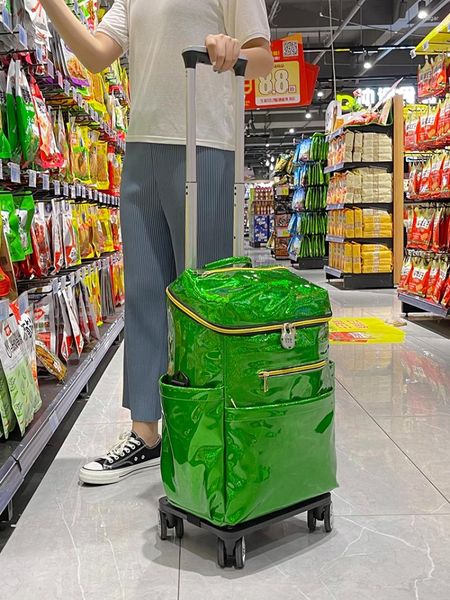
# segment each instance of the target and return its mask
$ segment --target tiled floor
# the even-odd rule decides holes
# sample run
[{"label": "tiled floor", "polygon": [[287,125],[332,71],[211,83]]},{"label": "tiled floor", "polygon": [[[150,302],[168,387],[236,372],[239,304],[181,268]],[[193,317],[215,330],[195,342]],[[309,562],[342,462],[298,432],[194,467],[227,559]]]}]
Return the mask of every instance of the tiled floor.
[{"label": "tiled floor", "polygon": [[[334,533],[326,536],[321,529],[309,535],[303,516],[273,526],[247,539],[248,557],[245,571],[221,570],[215,564],[215,540],[208,535],[188,525],[183,541],[160,542],[156,530],[157,498],[163,494],[158,471],[140,475],[108,488],[82,488],[77,482],[77,471],[86,459],[103,451],[127,425],[127,414],[120,406],[122,352],[117,353],[21,519],[0,557],[1,596],[9,600],[193,600],[238,598],[242,600],[450,600],[450,341],[418,325],[408,323],[405,345],[332,348],[337,367],[337,441],[340,487],[334,495],[336,517]],[[335,315],[397,317],[400,309],[393,292],[342,292],[330,287]],[[322,273],[309,273],[308,278],[324,283]]]}]

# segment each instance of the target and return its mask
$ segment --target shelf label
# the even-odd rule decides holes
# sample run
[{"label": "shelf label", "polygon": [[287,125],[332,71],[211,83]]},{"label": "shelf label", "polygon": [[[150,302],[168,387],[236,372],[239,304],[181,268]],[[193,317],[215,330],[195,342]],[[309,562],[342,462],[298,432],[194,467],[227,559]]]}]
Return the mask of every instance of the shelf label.
[{"label": "shelf label", "polygon": [[88,188],[88,199],[91,200],[93,199],[93,193],[92,189]]},{"label": "shelf label", "polygon": [[35,49],[36,57],[36,59],[38,63],[42,63],[43,61],[43,54],[42,47],[38,44]]},{"label": "shelf label", "polygon": [[64,89],[64,81],[62,73],[59,71],[57,71],[57,75],[56,76],[58,85],[63,91]]},{"label": "shelf label", "polygon": [[83,185],[81,188],[81,194],[83,199],[87,198],[86,197],[86,186]]},{"label": "shelf label", "polygon": [[52,61],[48,59],[47,62],[47,72],[49,76],[53,79],[54,79],[55,75],[55,71],[53,62]]},{"label": "shelf label", "polygon": [[28,170],[29,180],[29,187],[34,188],[38,187],[37,186],[37,174],[35,170],[30,169]]},{"label": "shelf label", "polygon": [[66,197],[68,197],[69,193],[69,187],[67,183],[63,183],[63,195]]},{"label": "shelf label", "polygon": [[54,188],[54,192],[55,196],[60,196],[61,194],[61,185],[59,181],[55,180],[53,182]]},{"label": "shelf label", "polygon": [[27,33],[23,26],[20,23],[18,26],[18,32],[19,42],[24,49],[27,49],[28,45],[28,38]]},{"label": "shelf label", "polygon": [[72,199],[76,199],[76,187],[77,186],[73,185],[71,186],[70,187],[70,196]]},{"label": "shelf label", "polygon": [[98,200],[98,190],[94,190],[93,193],[93,198],[96,203]]},{"label": "shelf label", "polygon": [[49,191],[50,189],[50,178],[48,174],[44,173],[42,173],[42,189],[45,191]]},{"label": "shelf label", "polygon": [[10,168],[10,179],[12,183],[21,183],[21,176],[20,165],[10,162],[8,164]]}]

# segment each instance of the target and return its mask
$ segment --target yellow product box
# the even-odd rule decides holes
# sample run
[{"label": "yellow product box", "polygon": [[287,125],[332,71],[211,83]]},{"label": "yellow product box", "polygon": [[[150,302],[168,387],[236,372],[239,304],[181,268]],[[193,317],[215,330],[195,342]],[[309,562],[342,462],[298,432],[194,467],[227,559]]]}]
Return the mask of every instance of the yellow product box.
[{"label": "yellow product box", "polygon": [[353,247],[352,249],[353,244],[349,243],[345,243],[344,246],[344,262],[343,271],[347,273],[352,273],[353,271]]},{"label": "yellow product box", "polygon": [[360,274],[362,265],[361,264],[361,244],[356,243],[352,243],[352,253],[353,269],[353,273],[358,274]]},{"label": "yellow product box", "polygon": [[354,209],[345,209],[343,215],[344,219],[343,226],[343,231],[344,229],[343,235],[350,238],[355,237],[354,218]]},{"label": "yellow product box", "polygon": [[363,237],[363,210],[359,208],[355,208],[354,211],[354,230],[355,232],[354,237],[360,238]]}]

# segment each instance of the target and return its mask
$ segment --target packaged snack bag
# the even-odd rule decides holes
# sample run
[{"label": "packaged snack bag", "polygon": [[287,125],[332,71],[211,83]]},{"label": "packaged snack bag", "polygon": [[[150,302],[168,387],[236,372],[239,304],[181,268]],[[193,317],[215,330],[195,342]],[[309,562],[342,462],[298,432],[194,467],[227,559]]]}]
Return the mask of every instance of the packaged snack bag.
[{"label": "packaged snack bag", "polygon": [[78,357],[80,357],[82,351],[84,346],[84,341],[80,329],[78,319],[78,311],[76,312],[74,311],[73,296],[73,291],[70,285],[68,285],[62,290],[62,294],[65,304],[66,312],[69,319],[72,335],[72,340]]},{"label": "packaged snack bag", "polygon": [[59,152],[62,156],[62,163],[60,168],[60,172],[63,180],[70,182],[72,181],[70,166],[70,152],[65,124],[61,110],[58,110],[57,116],[54,120],[54,129],[56,142]]},{"label": "packaged snack bag", "polygon": [[7,135],[7,125],[8,121],[7,116],[7,106],[6,91],[7,81],[5,72],[1,70],[0,75],[0,159],[11,159],[11,147]]},{"label": "packaged snack bag", "polygon": [[[40,137],[39,136],[39,126],[29,84],[24,72],[19,66],[15,70],[19,69],[18,74],[16,71],[16,79],[18,82],[16,89],[16,104],[17,118],[19,138],[21,146],[24,166],[28,165],[34,161],[39,148]],[[16,65],[21,65],[17,60]]]},{"label": "packaged snack bag", "polygon": [[38,123],[40,136],[39,143],[39,151],[37,157],[38,164],[45,169],[56,169],[64,166],[64,158],[57,146],[52,123],[42,94],[35,80],[31,80],[30,86]]},{"label": "packaged snack bag", "polygon": [[444,288],[441,303],[446,308],[450,307],[450,281],[447,277],[447,280],[444,286]]},{"label": "packaged snack bag", "polygon": [[405,258],[402,268],[400,280],[398,286],[398,290],[400,291],[409,290],[409,282],[412,274],[413,268],[413,262],[411,256],[407,255]]},{"label": "packaged snack bag", "polygon": [[440,260],[435,258],[432,262],[427,290],[425,295],[427,299],[432,299],[432,294],[438,280],[440,272]]},{"label": "packaged snack bag", "polygon": [[440,260],[439,275],[436,279],[434,288],[431,293],[431,298],[435,303],[440,303],[442,298],[444,288],[448,273],[448,262],[443,258]]},{"label": "packaged snack bag", "polygon": [[[53,262],[53,268],[55,273],[58,273],[64,267],[65,261],[65,255],[63,239],[62,218],[62,202],[54,199],[50,203],[51,209],[50,216]],[[46,214],[48,215],[47,209],[48,205],[46,203]]]},{"label": "packaged snack bag", "polygon": [[9,435],[14,429],[17,424],[17,420],[15,416],[11,401],[11,398],[5,374],[0,363],[0,439],[2,436],[2,432],[6,439],[8,439]]},{"label": "packaged snack bag", "polygon": [[57,380],[61,382],[65,379],[67,372],[67,368],[59,358],[47,348],[43,342],[39,340],[36,340],[36,350],[39,366],[42,366],[47,372],[56,377]]},{"label": "packaged snack bag", "polygon": [[114,252],[114,245],[112,232],[110,218],[110,214],[108,208],[104,207],[99,209],[99,218],[102,229],[104,240],[104,252]]},{"label": "packaged snack bag", "polygon": [[21,241],[19,220],[17,215],[13,196],[9,193],[3,192],[0,195],[0,203],[3,228],[7,241],[12,261],[15,262],[23,261],[25,258],[24,248]]},{"label": "packaged snack bag", "polygon": [[424,297],[427,293],[430,274],[431,268],[431,263],[425,259],[419,259],[414,263],[414,267],[410,278],[408,290],[412,293]]},{"label": "packaged snack bag", "polygon": [[45,206],[42,202],[37,204],[36,211],[33,220],[31,230],[31,235],[33,250],[32,260],[33,270],[35,274],[38,278],[47,277],[52,267],[51,244],[45,216]]},{"label": "packaged snack bag", "polygon": [[66,363],[73,352],[73,340],[71,327],[65,301],[62,290],[59,290],[57,295],[60,319],[61,319],[58,336],[59,338],[59,350],[62,358]]},{"label": "packaged snack bag", "polygon": [[36,339],[33,316],[33,310],[30,305],[27,292],[23,292],[15,301],[10,304],[11,311],[15,317],[24,343],[24,347],[28,356],[31,366],[32,373],[36,388],[36,402],[40,405],[40,395],[37,370],[36,346],[35,348]]},{"label": "packaged snack bag", "polygon": [[41,341],[51,352],[56,353],[57,349],[56,324],[55,313],[55,300],[52,287],[48,285],[40,288],[29,290],[28,294],[30,302],[33,308],[33,318],[34,322],[36,339]]},{"label": "packaged snack bag", "polygon": [[76,286],[74,292],[75,297],[78,310],[78,317],[80,329],[82,335],[85,343],[89,344],[91,338],[88,317],[80,281]]},{"label": "packaged snack bag", "polygon": [[15,61],[11,59],[8,70],[6,85],[6,104],[8,140],[11,148],[11,158],[13,162],[20,163],[22,158],[22,151],[19,136],[16,111],[16,95],[18,87],[17,76],[18,68]]},{"label": "packaged snack bag", "polygon": [[89,290],[86,284],[87,284],[89,280],[89,276],[84,280],[86,281],[81,281],[81,287],[88,320],[89,327],[91,336],[95,340],[100,340],[100,335],[99,331],[93,303],[91,300],[91,295]]},{"label": "packaged snack bag", "polygon": [[409,239],[408,243],[408,247],[417,249],[428,250],[431,244],[433,231],[435,214],[436,214],[434,209],[425,209],[417,206],[414,210],[414,217]]},{"label": "packaged snack bag", "polygon": [[24,255],[26,257],[32,254],[33,250],[31,238],[31,227],[35,211],[35,206],[33,197],[30,191],[14,195],[14,201],[16,213],[19,225],[19,235]]},{"label": "packaged snack bag", "polygon": [[40,409],[41,403],[40,397],[36,392],[36,385],[33,377],[30,360],[27,354],[23,340],[14,315],[0,321],[0,360],[4,370],[10,393],[12,406],[22,435],[24,435],[26,427],[30,424],[36,411]]},{"label": "packaged snack bag", "polygon": [[66,268],[78,265],[81,261],[79,253],[79,248],[76,230],[74,227],[74,220],[72,212],[72,204],[68,201],[64,201],[60,203],[62,222],[62,229],[64,252],[64,263]]},{"label": "packaged snack bag", "polygon": [[108,147],[106,142],[96,142],[95,146],[97,155],[97,163],[96,184],[98,190],[108,190],[110,186],[109,176],[108,171]]},{"label": "packaged snack bag", "polygon": [[89,77],[87,71],[75,55],[71,51],[61,38],[59,38],[61,54],[67,75],[75,86],[80,87],[89,87]]}]

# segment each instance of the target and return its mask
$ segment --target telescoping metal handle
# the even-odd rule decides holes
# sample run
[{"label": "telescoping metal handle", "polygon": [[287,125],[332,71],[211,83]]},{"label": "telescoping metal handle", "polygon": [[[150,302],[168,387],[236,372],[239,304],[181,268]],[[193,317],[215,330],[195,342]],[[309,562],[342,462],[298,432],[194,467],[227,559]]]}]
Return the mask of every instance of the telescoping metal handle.
[{"label": "telescoping metal handle", "polygon": [[[186,110],[186,223],[185,246],[185,262],[186,268],[197,268],[198,211],[197,194],[197,171],[196,142],[197,133],[196,120],[196,68],[198,64],[212,65],[206,47],[190,47],[183,51],[183,57],[185,65],[187,81]],[[245,73],[248,59],[240,57],[233,68],[236,77],[235,118],[235,164],[233,246],[234,257],[243,255],[244,225],[244,198],[245,194],[244,175],[244,141],[245,119]]]}]

